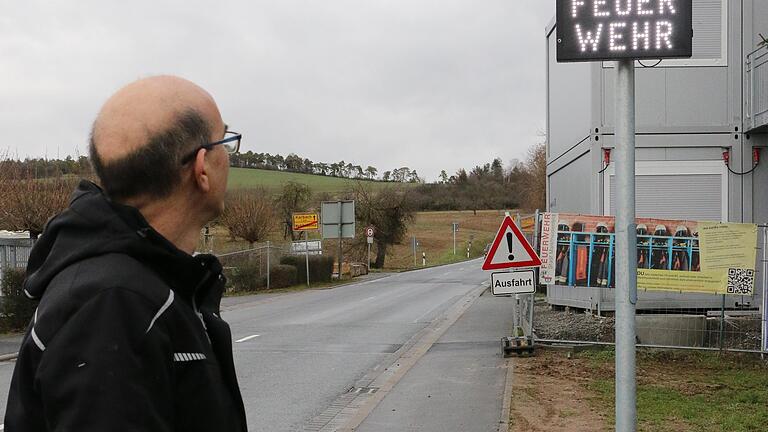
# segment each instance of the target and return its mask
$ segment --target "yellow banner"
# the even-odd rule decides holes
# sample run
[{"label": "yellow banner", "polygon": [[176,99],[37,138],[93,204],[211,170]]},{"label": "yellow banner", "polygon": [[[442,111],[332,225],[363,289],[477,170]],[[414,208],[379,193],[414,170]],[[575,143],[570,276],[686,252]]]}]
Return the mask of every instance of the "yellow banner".
[{"label": "yellow banner", "polygon": [[654,290],[684,292],[697,292],[717,294],[726,294],[723,289],[726,285],[727,272],[719,271],[701,271],[697,272],[648,269],[637,269],[637,286],[639,290]]},{"label": "yellow banner", "polygon": [[756,260],[757,225],[753,224],[721,223],[713,222],[700,222],[699,235],[702,252],[701,257],[701,270],[728,270],[729,268],[754,269]]},{"label": "yellow banner", "polygon": [[757,225],[751,224],[708,222],[699,222],[699,237],[701,268],[699,272],[646,269],[638,269],[637,285],[639,289],[738,295],[752,295],[754,291],[757,233]]}]

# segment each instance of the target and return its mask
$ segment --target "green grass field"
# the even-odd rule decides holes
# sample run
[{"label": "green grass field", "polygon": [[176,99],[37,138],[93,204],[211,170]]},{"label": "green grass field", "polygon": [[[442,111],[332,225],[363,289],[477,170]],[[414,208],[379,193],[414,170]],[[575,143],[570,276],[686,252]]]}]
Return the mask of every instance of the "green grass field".
[{"label": "green grass field", "polygon": [[[637,404],[639,431],[735,431],[752,431],[765,430],[768,419],[768,367],[758,357],[738,354],[721,355],[709,352],[639,351],[637,357],[638,377]],[[613,349],[600,352],[587,352],[581,355],[591,360],[593,371],[607,371],[607,373],[595,373],[596,377],[587,387],[597,395],[592,401],[596,408],[604,413],[612,424],[614,416],[615,381],[612,376],[615,359]]]},{"label": "green grass field", "polygon": [[361,181],[365,184],[371,185],[376,188],[381,188],[391,186],[398,183],[381,182],[365,180],[348,179],[326,176],[297,173],[257,169],[237,168],[230,168],[230,172],[228,182],[230,189],[263,187],[269,190],[278,190],[286,183],[291,181],[308,185],[314,193],[320,193],[325,192],[333,194],[347,191],[353,187],[357,182]]}]

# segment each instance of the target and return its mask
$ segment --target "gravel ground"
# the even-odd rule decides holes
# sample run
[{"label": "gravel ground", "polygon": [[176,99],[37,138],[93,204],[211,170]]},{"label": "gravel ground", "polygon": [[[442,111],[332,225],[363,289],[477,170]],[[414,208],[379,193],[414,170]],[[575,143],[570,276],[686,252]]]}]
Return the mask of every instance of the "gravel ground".
[{"label": "gravel ground", "polygon": [[599,317],[586,313],[580,312],[551,310],[549,305],[543,300],[537,300],[534,312],[534,324],[536,336],[540,339],[549,339],[577,341],[614,342],[614,317]]}]

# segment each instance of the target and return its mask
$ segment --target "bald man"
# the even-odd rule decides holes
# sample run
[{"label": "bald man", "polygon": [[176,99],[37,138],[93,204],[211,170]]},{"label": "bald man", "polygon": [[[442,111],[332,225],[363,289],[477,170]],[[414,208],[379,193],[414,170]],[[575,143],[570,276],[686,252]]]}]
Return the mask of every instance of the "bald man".
[{"label": "bald man", "polygon": [[210,255],[193,255],[202,227],[222,212],[227,179],[229,155],[239,149],[240,135],[228,130],[212,97],[204,89],[179,77],[161,76],[140,80],[121,89],[105,103],[92,127],[90,157],[103,189],[84,180],[73,195],[69,208],[51,220],[31,252],[24,288],[27,295],[40,302],[21,346],[10,389],[5,420],[5,431],[246,431],[245,413],[234,369],[230,328],[220,317],[219,305],[225,282],[218,259]]}]

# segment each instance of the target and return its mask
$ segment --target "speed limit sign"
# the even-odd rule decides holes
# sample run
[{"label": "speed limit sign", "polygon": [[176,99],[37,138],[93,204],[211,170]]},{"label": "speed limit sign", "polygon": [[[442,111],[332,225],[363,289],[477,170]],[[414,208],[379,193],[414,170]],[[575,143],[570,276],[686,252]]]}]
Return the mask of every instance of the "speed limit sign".
[{"label": "speed limit sign", "polygon": [[374,237],[374,233],[375,233],[374,227],[370,226],[365,228],[365,233],[367,237]]}]

